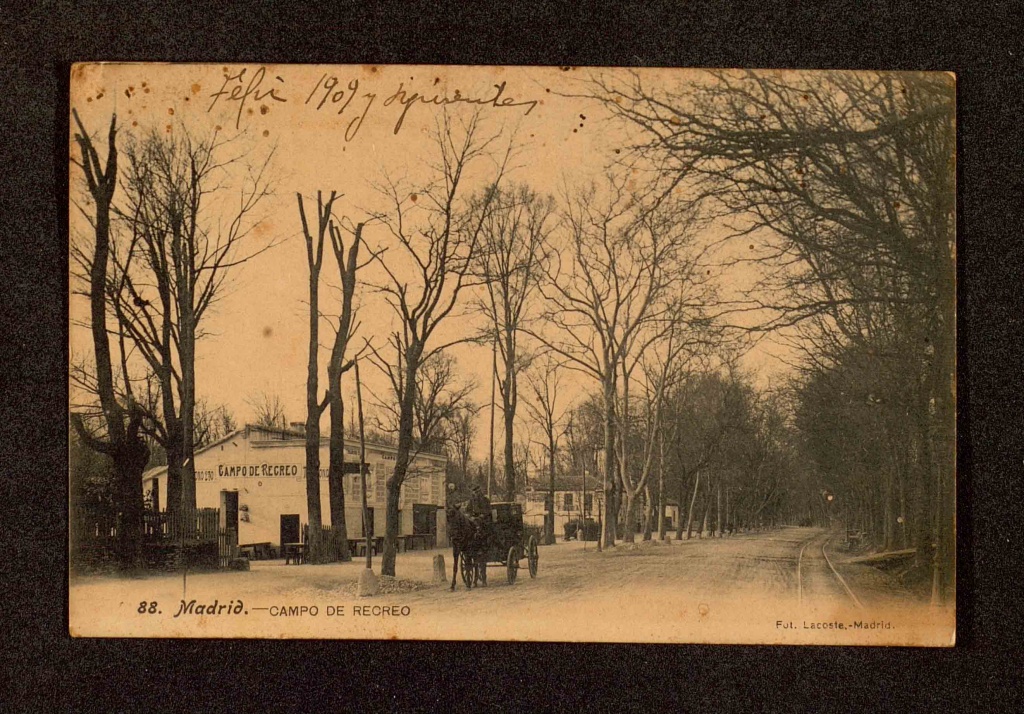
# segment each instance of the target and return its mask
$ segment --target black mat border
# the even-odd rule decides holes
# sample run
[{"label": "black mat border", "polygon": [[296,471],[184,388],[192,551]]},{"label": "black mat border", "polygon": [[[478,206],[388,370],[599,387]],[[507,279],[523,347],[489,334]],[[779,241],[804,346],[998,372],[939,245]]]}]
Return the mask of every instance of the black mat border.
[{"label": "black mat border", "polygon": [[[433,710],[447,702],[479,710],[481,701],[533,702],[538,708],[611,710],[706,709],[733,711],[933,708],[944,704],[1008,706],[1017,692],[1022,473],[1021,306],[1022,282],[1021,19],[1012,2],[981,5],[889,3],[869,10],[860,3],[752,2],[596,3],[508,3],[449,10],[435,3],[44,3],[7,3],[0,24],[0,99],[7,137],[0,144],[4,186],[0,196],[0,356],[3,360],[2,473],[6,629],[2,696],[17,710],[51,710],[58,701],[110,711],[166,708],[290,710],[303,693],[316,697],[317,710],[361,704],[370,710]],[[66,327],[67,83],[71,61],[98,60],[425,63],[930,69],[957,72],[959,109],[959,644],[955,650],[579,645],[70,640],[66,635],[65,533]]]}]

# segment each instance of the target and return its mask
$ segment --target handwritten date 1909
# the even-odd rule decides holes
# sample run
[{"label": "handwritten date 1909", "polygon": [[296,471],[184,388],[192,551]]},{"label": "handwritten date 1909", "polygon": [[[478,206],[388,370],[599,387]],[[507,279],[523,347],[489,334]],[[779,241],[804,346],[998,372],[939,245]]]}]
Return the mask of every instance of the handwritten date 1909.
[{"label": "handwritten date 1909", "polygon": [[[341,116],[353,101],[359,89],[359,79],[353,78],[347,83],[347,87],[340,87],[341,83],[337,76],[323,74],[306,99],[305,104],[309,105],[317,95],[322,94],[319,101],[315,106],[315,110],[321,110],[329,101],[332,107],[340,105],[336,113]],[[377,96],[374,92],[367,92],[360,97],[365,101],[362,105],[362,112],[350,121],[345,132],[345,140],[350,141],[355,137]]]},{"label": "handwritten date 1909", "polygon": [[[384,107],[397,107],[399,113],[393,128],[393,134],[398,135],[410,110],[417,105],[444,107],[460,104],[474,105],[482,108],[507,109],[519,108],[527,116],[540,102],[536,100],[518,100],[506,94],[507,82],[493,84],[490,90],[479,95],[472,93],[464,94],[458,89],[425,94],[405,88],[405,82],[400,82],[396,90],[381,102]],[[355,114],[346,127],[345,140],[350,141],[357,135],[379,94],[369,91],[360,93],[360,79],[354,78],[344,83],[336,76],[325,73],[318,80],[303,102],[318,112],[328,106],[341,116],[351,107]],[[288,101],[283,94],[284,79],[279,75],[274,75],[272,87],[265,87],[264,82],[268,80],[266,68],[262,66],[251,74],[244,68],[233,74],[227,72],[221,89],[211,95],[212,101],[207,111],[212,111],[221,99],[238,104],[235,127],[239,128],[246,102],[271,100],[284,103]]]}]

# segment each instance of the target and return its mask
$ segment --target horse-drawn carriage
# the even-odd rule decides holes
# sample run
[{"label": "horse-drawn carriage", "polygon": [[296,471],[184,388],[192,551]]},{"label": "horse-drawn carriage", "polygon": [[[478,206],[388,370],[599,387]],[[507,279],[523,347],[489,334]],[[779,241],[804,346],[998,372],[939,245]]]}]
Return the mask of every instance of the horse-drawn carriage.
[{"label": "horse-drawn carriage", "polygon": [[[480,583],[487,584],[487,567],[504,567],[508,584],[514,584],[517,578],[521,560],[526,558],[529,575],[533,579],[537,574],[539,558],[537,538],[533,535],[526,535],[521,504],[512,502],[491,503],[490,518],[473,520],[458,509],[449,517],[456,571],[461,574],[464,583],[469,589]],[[453,589],[456,575],[453,571]]]}]

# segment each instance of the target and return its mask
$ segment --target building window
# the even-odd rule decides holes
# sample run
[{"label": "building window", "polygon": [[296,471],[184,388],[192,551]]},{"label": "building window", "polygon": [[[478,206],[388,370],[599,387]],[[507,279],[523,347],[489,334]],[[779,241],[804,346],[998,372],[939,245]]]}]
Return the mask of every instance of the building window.
[{"label": "building window", "polygon": [[573,508],[573,493],[565,493],[563,499],[563,510],[567,511],[571,511]]}]

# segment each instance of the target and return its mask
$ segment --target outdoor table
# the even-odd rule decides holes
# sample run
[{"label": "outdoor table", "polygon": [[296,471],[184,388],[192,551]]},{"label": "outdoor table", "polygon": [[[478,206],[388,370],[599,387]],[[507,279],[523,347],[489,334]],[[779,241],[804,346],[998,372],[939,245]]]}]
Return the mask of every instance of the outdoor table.
[{"label": "outdoor table", "polygon": [[239,547],[243,557],[249,557],[250,560],[263,560],[270,559],[273,552],[270,542],[257,542],[242,544]]},{"label": "outdoor table", "polygon": [[304,562],[304,555],[305,543],[286,543],[284,546],[286,564],[300,564]]},{"label": "outdoor table", "polygon": [[[366,539],[354,539],[350,541],[350,551],[355,553],[359,557],[365,557],[366,553]],[[375,544],[371,544],[371,551],[374,556],[378,553],[378,549]]]}]

